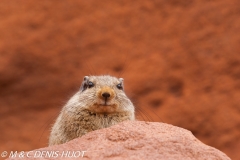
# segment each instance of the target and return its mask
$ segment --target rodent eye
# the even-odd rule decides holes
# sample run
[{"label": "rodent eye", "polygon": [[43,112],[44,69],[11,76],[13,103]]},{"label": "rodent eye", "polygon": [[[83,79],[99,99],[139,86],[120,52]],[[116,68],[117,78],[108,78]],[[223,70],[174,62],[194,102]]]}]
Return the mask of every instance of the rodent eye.
[{"label": "rodent eye", "polygon": [[90,81],[88,83],[88,88],[90,88],[94,87],[94,83]]},{"label": "rodent eye", "polygon": [[123,87],[121,83],[117,85],[117,87],[119,90],[123,90]]}]

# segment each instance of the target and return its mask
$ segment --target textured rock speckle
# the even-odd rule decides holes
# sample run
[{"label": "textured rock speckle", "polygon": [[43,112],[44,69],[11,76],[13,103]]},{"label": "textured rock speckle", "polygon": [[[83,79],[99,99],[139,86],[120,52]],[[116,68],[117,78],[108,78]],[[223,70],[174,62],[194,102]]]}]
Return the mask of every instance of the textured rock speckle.
[{"label": "textured rock speckle", "polygon": [[[136,160],[134,159],[169,160],[203,160],[207,159],[216,160],[229,160],[231,159],[222,152],[212,147],[206,145],[201,142],[193,136],[191,132],[182,128],[177,127],[168,124],[155,122],[131,121],[127,121],[111,127],[94,131],[87,134],[79,138],[73,140],[64,144],[39,149],[34,151],[57,151],[61,152],[72,151],[87,151],[81,159],[96,159],[100,160],[107,159],[129,159]],[[77,158],[61,157],[56,157],[59,159],[75,159]],[[41,159],[53,159],[55,158],[44,156]]]}]

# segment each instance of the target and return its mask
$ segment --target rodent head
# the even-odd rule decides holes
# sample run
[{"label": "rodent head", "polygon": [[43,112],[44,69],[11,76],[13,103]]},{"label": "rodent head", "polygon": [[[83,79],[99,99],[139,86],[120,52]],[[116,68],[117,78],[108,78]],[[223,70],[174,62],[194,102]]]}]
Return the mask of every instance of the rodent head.
[{"label": "rodent head", "polygon": [[132,103],[131,102],[127,97],[124,92],[123,78],[118,78],[110,76],[85,76],[82,83],[79,94],[78,93],[79,99],[79,103],[84,104],[84,108],[96,113],[109,113],[116,112],[129,111],[133,111],[134,113],[134,108]]}]

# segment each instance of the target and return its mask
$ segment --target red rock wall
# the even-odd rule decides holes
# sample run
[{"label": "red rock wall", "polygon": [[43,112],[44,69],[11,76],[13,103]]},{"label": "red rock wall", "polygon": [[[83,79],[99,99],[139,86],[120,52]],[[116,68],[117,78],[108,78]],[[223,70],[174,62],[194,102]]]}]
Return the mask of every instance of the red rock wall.
[{"label": "red rock wall", "polygon": [[103,160],[109,159],[114,160],[137,160],[135,159],[146,160],[148,159],[153,160],[207,160],[230,160],[230,158],[225,154],[214,148],[204,144],[193,136],[191,132],[182,128],[163,123],[136,121],[125,121],[125,122],[106,128],[91,132],[81,137],[60,145],[55,145],[21,153],[6,160],[24,160],[28,159],[55,160],[55,159],[68,160],[84,159]]},{"label": "red rock wall", "polygon": [[239,159],[238,150],[240,146],[240,40],[239,32],[240,28],[240,2],[236,0],[227,1],[223,0],[215,1],[204,0],[192,1],[158,0],[131,2],[126,0],[118,1],[79,1],[75,0],[67,1],[60,1],[2,0],[0,4],[0,126],[1,133],[0,140],[0,151],[20,150],[29,150],[47,146],[47,139],[51,125],[65,103],[79,88],[84,75],[107,74],[124,77],[126,92],[136,105],[138,118],[144,120],[165,122],[191,130],[196,137],[208,145],[215,147],[224,152],[233,159]]}]

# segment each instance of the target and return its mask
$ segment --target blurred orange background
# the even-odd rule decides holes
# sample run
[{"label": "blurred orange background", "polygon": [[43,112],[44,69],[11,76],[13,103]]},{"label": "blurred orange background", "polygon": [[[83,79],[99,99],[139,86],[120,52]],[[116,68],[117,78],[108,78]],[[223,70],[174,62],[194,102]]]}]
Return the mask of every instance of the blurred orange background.
[{"label": "blurred orange background", "polygon": [[107,74],[125,78],[125,91],[134,103],[136,107],[136,113],[139,120],[163,122],[188,129],[201,141],[224,152],[232,159],[240,159],[239,149],[240,145],[240,18],[240,1],[236,0],[194,0],[186,0],[182,1],[168,0],[130,1],[126,0],[112,1],[95,1],[91,0],[85,1],[72,0],[64,1],[1,0],[0,5],[0,127],[1,132],[0,141],[0,151],[25,151],[47,146],[50,128],[62,107],[75,92],[77,92],[85,75],[96,75]]}]

